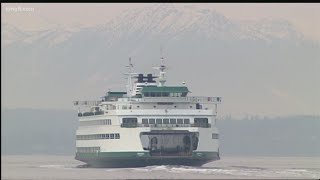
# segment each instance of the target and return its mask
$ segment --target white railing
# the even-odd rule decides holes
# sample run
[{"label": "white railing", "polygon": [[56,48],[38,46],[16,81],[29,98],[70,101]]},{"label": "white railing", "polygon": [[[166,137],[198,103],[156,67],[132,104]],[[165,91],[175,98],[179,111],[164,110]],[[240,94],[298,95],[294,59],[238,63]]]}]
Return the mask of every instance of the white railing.
[{"label": "white railing", "polygon": [[[134,98],[128,97],[118,98],[118,102],[177,102],[196,103],[206,103],[217,104],[221,103],[222,99],[221,97],[211,97],[195,96],[191,96],[189,97],[152,97]],[[74,106],[98,106],[102,101],[74,101]],[[109,101],[104,101],[107,102]]]}]

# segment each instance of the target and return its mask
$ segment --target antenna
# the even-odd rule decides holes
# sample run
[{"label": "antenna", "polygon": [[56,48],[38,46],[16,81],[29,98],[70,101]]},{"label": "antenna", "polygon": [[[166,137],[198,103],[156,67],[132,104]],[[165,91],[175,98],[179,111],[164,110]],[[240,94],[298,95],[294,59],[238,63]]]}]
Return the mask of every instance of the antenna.
[{"label": "antenna", "polygon": [[125,66],[129,68],[129,73],[131,73],[133,69],[133,65],[131,59],[131,57],[129,57],[129,65]]},{"label": "antenna", "polygon": [[132,76],[133,65],[131,59],[131,57],[129,57],[129,65],[125,67],[128,67],[128,71],[130,72],[127,73],[128,77],[127,92],[127,96],[130,97],[131,97],[132,93],[133,86],[132,83],[132,78],[131,74]]},{"label": "antenna", "polygon": [[161,66],[164,65],[164,61],[163,52],[163,48],[161,45],[160,50],[160,60]]},{"label": "antenna", "polygon": [[158,67],[154,67],[154,69],[156,69],[160,70],[159,77],[159,86],[164,86],[164,84],[166,81],[165,76],[164,76],[166,72],[165,73],[165,69],[167,69],[164,63],[163,50],[162,46],[161,48],[160,46],[160,66]]}]

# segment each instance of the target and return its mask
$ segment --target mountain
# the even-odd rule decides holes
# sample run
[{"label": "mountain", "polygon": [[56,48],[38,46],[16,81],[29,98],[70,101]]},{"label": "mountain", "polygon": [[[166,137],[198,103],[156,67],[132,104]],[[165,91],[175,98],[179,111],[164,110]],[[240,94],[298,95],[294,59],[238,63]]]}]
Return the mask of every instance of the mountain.
[{"label": "mountain", "polygon": [[[220,132],[220,148],[221,156],[316,156],[320,156],[320,135],[318,128],[320,125],[320,116],[287,116],[289,117],[260,118],[244,119],[238,120],[231,118],[221,118],[216,122]],[[13,154],[17,155],[28,154],[57,154],[74,155],[75,149],[75,134],[78,124],[76,111],[60,110],[19,109],[2,109],[1,114],[1,154]]]},{"label": "mountain", "polygon": [[[195,8],[189,5],[185,5],[182,9],[170,4],[158,4],[126,11],[112,19],[108,23],[93,27],[81,28],[81,25],[68,27],[59,27],[51,29],[26,33],[26,42],[36,41],[43,36],[48,35],[43,40],[51,43],[58,44],[63,42],[56,39],[68,39],[80,31],[86,31],[95,32],[105,39],[107,44],[112,44],[122,40],[139,39],[150,38],[150,36],[162,37],[167,40],[184,38],[184,36],[190,34],[204,38],[220,39],[225,40],[243,40],[241,39],[271,41],[275,39],[289,39],[298,41],[304,39],[303,35],[295,29],[291,23],[285,20],[263,19],[256,21],[236,21],[229,19],[213,10],[201,8]],[[9,44],[19,41],[14,37],[10,37],[5,34],[5,39],[12,39]],[[10,31],[10,25],[4,23],[4,27]],[[33,38],[29,39],[31,35]]]},{"label": "mountain", "polygon": [[318,113],[320,98],[317,94],[320,90],[320,85],[317,81],[320,74],[318,70],[320,66],[320,43],[306,38],[288,21],[275,19],[262,19],[258,21],[236,21],[228,18],[212,10],[203,8],[194,8],[189,5],[179,8],[170,4],[160,4],[126,11],[101,25],[92,27],[75,26],[71,27],[59,27],[38,31],[25,31],[14,27],[8,24],[3,24],[3,31],[1,35],[4,40],[2,45],[3,85],[3,100],[5,107],[61,108],[70,110],[73,100],[82,99],[96,99],[103,95],[108,89],[117,90],[125,90],[125,80],[123,75],[130,56],[133,60],[135,71],[140,72],[156,72],[150,68],[159,63],[160,47],[163,47],[164,56],[169,67],[167,75],[169,84],[179,84],[184,80],[194,95],[215,96],[220,96],[224,97],[223,111],[237,113],[270,114],[313,114]]}]

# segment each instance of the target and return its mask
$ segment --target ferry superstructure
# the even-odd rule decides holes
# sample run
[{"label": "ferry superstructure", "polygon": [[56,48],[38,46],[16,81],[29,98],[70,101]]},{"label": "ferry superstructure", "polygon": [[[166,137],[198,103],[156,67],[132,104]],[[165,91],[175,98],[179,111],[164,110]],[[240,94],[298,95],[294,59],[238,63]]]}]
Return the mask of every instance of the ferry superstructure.
[{"label": "ferry superstructure", "polygon": [[[133,66],[130,59],[127,74],[128,78],[127,92],[108,91],[106,95],[99,101],[74,101],[74,105],[78,108],[79,125],[76,134],[76,154],[75,159],[82,161],[93,167],[135,167],[153,165],[178,165],[199,166],[212,161],[220,159],[219,152],[219,133],[216,127],[217,105],[221,103],[221,97],[200,97],[188,96],[189,90],[185,84],[178,86],[166,86],[165,72],[166,68],[162,58],[161,65],[157,68],[160,72],[158,76],[150,74],[133,73]],[[158,78],[158,82],[154,79]]]}]

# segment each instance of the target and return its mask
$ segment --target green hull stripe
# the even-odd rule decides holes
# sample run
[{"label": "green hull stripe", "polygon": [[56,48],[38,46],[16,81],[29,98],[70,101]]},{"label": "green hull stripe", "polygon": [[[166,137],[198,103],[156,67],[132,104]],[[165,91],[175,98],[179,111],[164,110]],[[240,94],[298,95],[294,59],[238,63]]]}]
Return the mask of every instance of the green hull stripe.
[{"label": "green hull stripe", "polygon": [[[151,156],[149,152],[107,152],[89,153],[82,153],[77,152],[76,155],[77,157],[88,158],[129,158],[156,158],[158,157]],[[193,156],[182,156],[178,158],[208,158],[215,157],[217,156],[217,152],[206,152],[201,151],[197,152],[193,152],[192,155]]]}]

